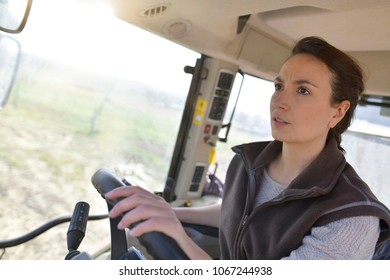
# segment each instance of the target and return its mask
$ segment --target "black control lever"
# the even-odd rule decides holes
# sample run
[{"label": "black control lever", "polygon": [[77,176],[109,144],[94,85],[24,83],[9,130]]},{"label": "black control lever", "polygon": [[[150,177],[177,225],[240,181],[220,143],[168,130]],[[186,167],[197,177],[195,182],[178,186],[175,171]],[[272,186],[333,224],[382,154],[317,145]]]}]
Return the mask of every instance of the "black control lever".
[{"label": "black control lever", "polygon": [[67,239],[68,253],[64,260],[69,260],[81,253],[77,250],[83,239],[85,235],[88,218],[90,205],[85,202],[78,202],[75,206],[73,213],[67,233]]},{"label": "black control lever", "polygon": [[[184,252],[172,238],[162,233],[158,232],[150,232],[144,234],[138,238],[140,242],[146,249],[151,256],[156,260],[189,260],[188,256]],[[123,182],[107,170],[105,169],[99,169],[91,178],[92,183],[96,189],[101,195],[104,199],[106,193],[116,188],[122,186],[126,186]],[[108,204],[113,205],[119,201],[117,200],[106,200]]]}]

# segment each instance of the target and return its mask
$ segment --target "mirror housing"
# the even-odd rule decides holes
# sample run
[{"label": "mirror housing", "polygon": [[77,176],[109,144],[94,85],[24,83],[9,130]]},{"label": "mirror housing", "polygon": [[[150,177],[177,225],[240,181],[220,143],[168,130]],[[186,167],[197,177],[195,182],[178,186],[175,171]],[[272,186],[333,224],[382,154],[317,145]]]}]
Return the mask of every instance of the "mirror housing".
[{"label": "mirror housing", "polygon": [[24,28],[28,18],[32,4],[32,0],[0,0],[0,30],[9,33],[20,33]]},{"label": "mirror housing", "polygon": [[12,38],[6,35],[0,33],[0,75],[1,79],[0,86],[0,110],[4,107],[7,101],[15,80],[19,66],[21,49],[19,42]]}]

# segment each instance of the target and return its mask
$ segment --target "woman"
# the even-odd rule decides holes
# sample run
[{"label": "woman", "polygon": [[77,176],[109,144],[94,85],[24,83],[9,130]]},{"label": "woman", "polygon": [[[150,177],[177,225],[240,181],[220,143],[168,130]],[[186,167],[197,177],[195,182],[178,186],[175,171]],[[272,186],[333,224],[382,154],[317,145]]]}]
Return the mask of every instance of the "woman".
[{"label": "woman", "polygon": [[299,41],[294,48],[291,56],[284,64],[275,80],[275,91],[270,104],[272,135],[275,140],[269,144],[259,143],[244,144],[233,149],[236,153],[229,167],[225,182],[225,191],[222,205],[199,208],[183,208],[173,209],[161,199],[137,187],[124,187],[107,194],[107,198],[125,198],[109,213],[112,218],[124,213],[124,217],[119,225],[122,229],[137,221],[143,221],[129,232],[135,237],[149,231],[160,231],[174,238],[191,259],[206,259],[210,257],[188,237],[179,222],[200,223],[220,227],[221,259],[369,259],[373,256],[376,246],[390,236],[390,212],[373,194],[345,159],[341,145],[341,134],[349,127],[360,95],[364,89],[362,70],[349,56],[317,37],[308,37]]}]

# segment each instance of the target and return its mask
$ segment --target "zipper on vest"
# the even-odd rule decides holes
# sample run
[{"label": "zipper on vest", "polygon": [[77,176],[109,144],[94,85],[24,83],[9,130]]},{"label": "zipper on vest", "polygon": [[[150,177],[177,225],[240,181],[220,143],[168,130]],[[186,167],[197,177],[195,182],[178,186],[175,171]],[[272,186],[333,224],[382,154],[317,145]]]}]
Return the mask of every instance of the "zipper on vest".
[{"label": "zipper on vest", "polygon": [[232,259],[237,260],[239,255],[239,245],[241,242],[242,237],[243,233],[244,226],[245,226],[248,219],[249,214],[244,214],[243,218],[242,219],[239,227],[237,233],[234,244],[234,254],[232,258]]},{"label": "zipper on vest", "polygon": [[250,214],[253,209],[254,201],[255,201],[256,185],[256,174],[255,170],[251,170],[249,174],[249,178],[246,203],[243,216],[241,220],[240,225],[237,232],[236,238],[234,244],[234,254],[233,259],[237,259],[239,254],[239,245],[241,242],[242,237],[246,223]]},{"label": "zipper on vest", "polygon": [[243,219],[242,222],[241,227],[242,229],[245,225],[248,219],[248,216],[250,216],[246,214]]}]

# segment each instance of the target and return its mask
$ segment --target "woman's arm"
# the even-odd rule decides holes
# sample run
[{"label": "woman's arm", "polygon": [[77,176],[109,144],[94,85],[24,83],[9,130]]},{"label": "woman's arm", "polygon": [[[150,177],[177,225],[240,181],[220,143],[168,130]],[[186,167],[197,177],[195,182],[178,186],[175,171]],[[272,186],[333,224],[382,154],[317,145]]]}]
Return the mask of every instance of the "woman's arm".
[{"label": "woman's arm", "polygon": [[320,227],[314,227],[309,235],[305,236],[303,240],[302,245],[295,250],[291,252],[290,256],[282,259],[299,260],[321,260],[330,259],[334,260],[339,259],[362,260],[367,259],[371,259],[375,251],[375,247],[380,233],[379,220],[377,217],[367,216],[357,216],[336,221]]},{"label": "woman's arm", "polygon": [[182,222],[186,223],[203,225],[215,227],[219,228],[220,215],[221,209],[221,204],[219,203],[217,204],[213,204],[208,206],[194,207],[178,207],[173,209],[178,219]]}]

